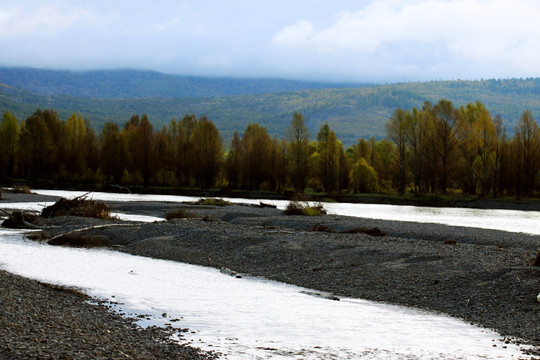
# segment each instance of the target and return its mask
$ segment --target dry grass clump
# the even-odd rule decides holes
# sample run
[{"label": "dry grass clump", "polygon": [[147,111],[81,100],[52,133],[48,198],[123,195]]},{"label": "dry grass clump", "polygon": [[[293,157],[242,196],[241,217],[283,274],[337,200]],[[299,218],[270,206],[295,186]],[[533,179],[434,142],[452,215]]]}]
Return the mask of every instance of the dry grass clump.
[{"label": "dry grass clump", "polygon": [[187,210],[183,209],[176,209],[178,210],[173,210],[169,212],[165,215],[166,220],[170,221],[176,219],[193,218],[197,218],[197,216],[193,213]]},{"label": "dry grass clump", "polygon": [[12,191],[13,193],[26,194],[31,194],[31,190],[29,186],[24,185],[18,185],[14,187],[13,187]]},{"label": "dry grass clump", "polygon": [[52,205],[43,209],[41,216],[45,218],[49,218],[59,216],[75,216],[96,218],[103,219],[115,219],[111,216],[109,206],[103,202],[98,201],[88,200],[84,197],[81,197],[70,200],[62,198]]},{"label": "dry grass clump", "polygon": [[316,216],[327,213],[322,204],[318,204],[312,205],[305,204],[295,201],[290,201],[283,213],[286,215],[297,215],[312,216]]}]

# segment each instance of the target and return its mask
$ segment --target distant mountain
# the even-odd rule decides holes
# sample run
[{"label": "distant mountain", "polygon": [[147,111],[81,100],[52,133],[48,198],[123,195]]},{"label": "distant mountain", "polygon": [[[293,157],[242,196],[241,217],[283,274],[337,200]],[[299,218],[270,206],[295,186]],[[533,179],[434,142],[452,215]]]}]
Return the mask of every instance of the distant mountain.
[{"label": "distant mountain", "polygon": [[204,77],[170,75],[152,71],[126,70],[104,70],[80,72],[19,68],[0,67],[0,83],[39,94],[48,96],[63,95],[79,97],[108,98],[181,98],[219,97],[235,95],[245,95],[295,91],[310,89],[337,88],[351,87],[356,84],[310,82],[279,79],[208,78]]},{"label": "distant mountain", "polygon": [[63,95],[47,96],[5,85],[0,85],[0,114],[9,109],[19,119],[24,119],[33,113],[37,107],[56,109],[64,120],[74,112],[79,112],[92,123],[98,131],[107,120],[123,124],[134,114],[147,113],[156,130],[168,124],[172,118],[180,119],[188,113],[194,113],[198,116],[206,115],[214,121],[227,146],[235,130],[242,134],[249,123],[256,122],[268,128],[271,135],[283,139],[294,111],[302,112],[314,139],[322,123],[327,121],[344,145],[349,146],[362,137],[367,138],[373,136],[380,138],[385,136],[385,123],[397,108],[408,109],[415,107],[421,108],[425,101],[436,102],[442,98],[450,100],[458,107],[471,102],[482,101],[494,117],[500,114],[510,135],[524,110],[529,109],[536,121],[540,123],[540,79],[513,79],[508,80],[462,81],[438,81],[422,83],[409,83],[336,89],[315,89],[299,91],[206,98],[115,98],[109,99],[67,96]]}]

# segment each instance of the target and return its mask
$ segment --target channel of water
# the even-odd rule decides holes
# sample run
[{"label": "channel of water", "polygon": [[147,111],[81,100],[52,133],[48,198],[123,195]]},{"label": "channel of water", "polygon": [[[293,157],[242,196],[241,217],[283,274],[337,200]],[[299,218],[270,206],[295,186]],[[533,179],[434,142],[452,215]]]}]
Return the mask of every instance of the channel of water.
[{"label": "channel of water", "polygon": [[[178,341],[222,353],[224,359],[478,359],[526,359],[517,346],[504,344],[497,333],[467,324],[451,317],[413,309],[349,298],[334,301],[312,294],[310,290],[258,278],[246,277],[238,279],[225,275],[214,269],[174,262],[135,256],[109,250],[79,249],[51,246],[27,240],[20,231],[0,230],[0,268],[27,277],[47,282],[80,288],[89,295],[121,304],[115,307],[116,311],[134,316],[147,314],[140,322],[141,326],[156,325],[190,329]],[[93,199],[135,201],[184,201],[177,197],[164,199],[151,196],[123,195],[105,199],[99,194],[93,194]],[[80,194],[75,192],[53,194],[71,198]],[[125,220],[156,220],[136,218],[124,215]],[[32,204],[37,208],[46,204]],[[16,204],[28,208],[29,204]]]}]

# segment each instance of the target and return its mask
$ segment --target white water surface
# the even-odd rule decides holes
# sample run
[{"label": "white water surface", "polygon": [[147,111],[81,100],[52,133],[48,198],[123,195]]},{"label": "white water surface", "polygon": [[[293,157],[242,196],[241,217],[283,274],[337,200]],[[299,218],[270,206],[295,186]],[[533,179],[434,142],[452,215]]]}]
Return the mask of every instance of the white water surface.
[{"label": "white water surface", "polygon": [[[324,203],[324,207],[332,214],[364,218],[443,224],[447,225],[491,229],[540,235],[540,212],[536,211],[503,210],[483,209],[457,208],[422,207],[413,206],[370,204],[344,203]],[[156,195],[124,194],[92,192],[89,196],[95,200],[112,201],[158,201],[177,202],[194,201],[200,197],[193,197],[170,195]],[[261,201],[275,204],[280,209],[284,209],[290,201],[282,200],[260,200],[236,198],[225,198],[225,200],[235,203],[257,204]],[[54,190],[32,190],[36,193],[46,195],[60,196],[68,198],[72,198],[85,194],[85,192]]]},{"label": "white water surface", "polygon": [[82,288],[88,295],[122,303],[116,310],[126,313],[151,315],[142,324],[171,324],[175,327],[191,329],[182,340],[205,349],[223,353],[222,358],[231,360],[272,359],[527,359],[516,346],[501,343],[499,334],[472,326],[456,319],[418,310],[347,298],[335,301],[303,293],[306,289],[256,278],[245,277],[240,279],[225,275],[214,269],[174,262],[135,256],[108,250],[80,249],[51,246],[23,239],[20,232],[0,229],[0,268],[16,274],[46,282]]}]

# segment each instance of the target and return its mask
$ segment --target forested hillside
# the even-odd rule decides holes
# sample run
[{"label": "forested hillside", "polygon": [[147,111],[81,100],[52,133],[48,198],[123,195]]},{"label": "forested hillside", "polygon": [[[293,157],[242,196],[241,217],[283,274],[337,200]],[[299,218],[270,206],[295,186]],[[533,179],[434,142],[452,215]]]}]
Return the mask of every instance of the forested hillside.
[{"label": "forested hillside", "polygon": [[294,112],[303,113],[311,134],[315,134],[326,120],[346,147],[357,142],[358,138],[385,137],[384,125],[396,108],[409,109],[416,107],[421,108],[425,101],[436,102],[442,98],[450,100],[457,107],[476,101],[482,102],[493,116],[500,115],[507,130],[511,135],[522,112],[528,109],[536,120],[540,118],[540,79],[520,80],[438,81],[423,83],[408,83],[340,89],[321,89],[251,95],[203,98],[130,98],[108,99],[75,97],[63,95],[55,96],[41,95],[0,84],[0,113],[9,110],[20,120],[31,115],[37,107],[44,109],[54,108],[63,119],[75,112],[81,113],[98,131],[107,120],[123,124],[134,114],[146,113],[156,129],[168,124],[172,118],[181,119],[187,114],[205,115],[215,123],[228,147],[234,131],[241,131],[250,123],[256,122],[266,127],[271,136],[282,137]]},{"label": "forested hillside", "polygon": [[29,91],[43,95],[65,95],[79,97],[112,98],[182,98],[215,97],[283,92],[311,89],[351,87],[353,84],[315,82],[280,79],[211,78],[205,77],[171,75],[152,71],[128,70],[102,70],[79,72],[25,68],[16,68],[0,67],[0,82],[9,86]]}]

